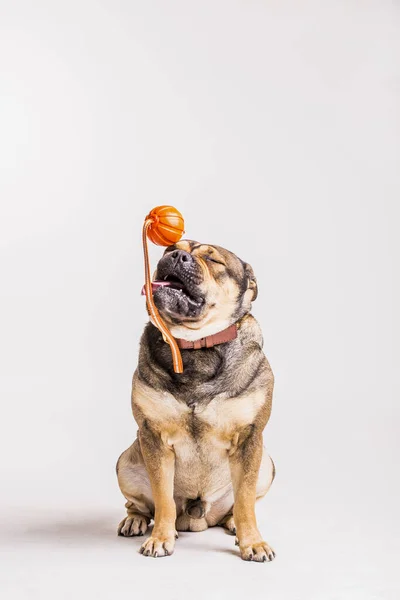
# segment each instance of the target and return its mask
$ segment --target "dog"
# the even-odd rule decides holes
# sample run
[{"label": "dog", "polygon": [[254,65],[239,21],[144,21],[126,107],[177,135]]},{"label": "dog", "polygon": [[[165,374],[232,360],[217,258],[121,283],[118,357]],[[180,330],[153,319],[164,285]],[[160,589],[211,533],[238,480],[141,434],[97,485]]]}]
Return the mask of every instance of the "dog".
[{"label": "dog", "polygon": [[117,475],[120,488],[126,499],[127,515],[117,528],[120,536],[144,535],[154,518],[154,529],[139,550],[143,555],[153,557],[167,556],[173,553],[178,531],[202,531],[212,526],[222,526],[235,536],[243,560],[260,562],[271,561],[275,556],[274,551],[263,539],[258,529],[255,514],[255,501],[266,494],[275,476],[274,463],[263,448],[262,432],[270,417],[274,380],[271,368],[262,350],[263,340],[259,325],[250,313],[252,304],[257,297],[257,282],[251,266],[226,249],[189,240],[183,240],[165,250],[154,275],[154,303],[182,350],[183,374],[174,373],[170,349],[159,330],[149,321],[141,338],[138,366],[133,376],[132,395],[132,411],[139,428],[137,440],[120,456],[117,465]]}]

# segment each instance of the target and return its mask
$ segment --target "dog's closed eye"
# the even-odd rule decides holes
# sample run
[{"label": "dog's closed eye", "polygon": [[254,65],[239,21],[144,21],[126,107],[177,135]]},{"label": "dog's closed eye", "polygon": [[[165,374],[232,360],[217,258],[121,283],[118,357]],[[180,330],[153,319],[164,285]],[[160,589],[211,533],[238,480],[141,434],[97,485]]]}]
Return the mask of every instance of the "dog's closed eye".
[{"label": "dog's closed eye", "polygon": [[226,266],[225,263],[210,256],[206,256],[205,259],[205,260],[216,263],[221,265]]}]

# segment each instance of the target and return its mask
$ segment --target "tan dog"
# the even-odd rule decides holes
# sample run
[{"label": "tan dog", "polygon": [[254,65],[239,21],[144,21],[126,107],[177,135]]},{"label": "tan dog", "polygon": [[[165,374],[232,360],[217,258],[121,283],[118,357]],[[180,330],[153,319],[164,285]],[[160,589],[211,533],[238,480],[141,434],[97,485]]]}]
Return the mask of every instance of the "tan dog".
[{"label": "tan dog", "polygon": [[251,267],[226,249],[190,241],[182,241],[167,249],[158,264],[155,279],[168,283],[154,292],[154,300],[161,314],[182,347],[193,346],[199,349],[182,349],[184,374],[174,374],[170,350],[156,327],[149,322],[142,335],[138,367],[133,378],[132,411],[139,428],[137,440],[120,457],[117,466],[118,482],[126,500],[127,516],[119,525],[118,534],[125,536],[144,535],[152,518],[154,522],[153,531],[140,549],[145,556],[165,556],[173,553],[177,531],[201,531],[210,526],[221,525],[236,535],[242,559],[262,562],[272,560],[275,554],[258,531],[255,514],[255,501],[266,494],[274,478],[274,464],[263,448],[262,432],[270,417],[273,387],[273,374],[262,349],[262,335],[256,320],[250,315],[251,303],[257,296],[257,284]]}]

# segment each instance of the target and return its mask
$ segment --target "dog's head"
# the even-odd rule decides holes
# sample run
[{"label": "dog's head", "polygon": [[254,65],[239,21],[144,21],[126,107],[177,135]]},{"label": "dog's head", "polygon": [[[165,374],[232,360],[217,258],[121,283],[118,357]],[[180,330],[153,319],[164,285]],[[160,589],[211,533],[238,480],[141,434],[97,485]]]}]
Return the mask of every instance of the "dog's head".
[{"label": "dog's head", "polygon": [[231,252],[218,246],[203,244],[194,241],[184,240],[172,246],[168,247],[158,265],[153,279],[170,284],[158,288],[154,295],[155,304],[175,337],[182,337],[186,339],[194,339],[215,333],[234,323],[250,310],[252,301],[257,297],[257,284],[252,268]]}]

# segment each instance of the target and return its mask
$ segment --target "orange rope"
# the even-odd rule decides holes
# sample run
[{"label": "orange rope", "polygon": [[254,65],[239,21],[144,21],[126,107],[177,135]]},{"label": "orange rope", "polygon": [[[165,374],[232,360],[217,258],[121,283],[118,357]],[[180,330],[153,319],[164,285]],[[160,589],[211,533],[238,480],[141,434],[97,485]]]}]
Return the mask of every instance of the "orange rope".
[{"label": "orange rope", "polygon": [[148,230],[154,222],[152,218],[146,219],[143,228],[143,244],[144,256],[145,278],[145,289],[146,301],[149,314],[155,325],[161,332],[165,341],[167,341],[170,346],[172,354],[174,373],[183,373],[183,366],[181,354],[175,339],[172,335],[161,317],[157,308],[154,303],[152,292],[149,258],[147,243],[147,234]]}]

